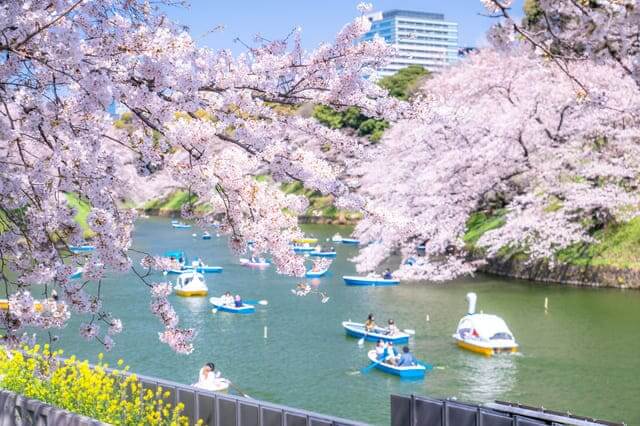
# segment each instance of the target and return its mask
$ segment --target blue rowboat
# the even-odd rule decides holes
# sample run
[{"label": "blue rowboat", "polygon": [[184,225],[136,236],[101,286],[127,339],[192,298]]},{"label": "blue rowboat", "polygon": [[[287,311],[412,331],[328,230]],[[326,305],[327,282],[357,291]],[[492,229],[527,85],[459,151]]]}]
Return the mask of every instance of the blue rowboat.
[{"label": "blue rowboat", "polygon": [[355,286],[394,286],[400,283],[400,279],[388,279],[372,277],[343,276],[346,285]]},{"label": "blue rowboat", "polygon": [[335,258],[336,256],[337,255],[335,251],[314,251],[316,250],[309,252],[309,256],[316,257],[320,257]]},{"label": "blue rowboat", "polygon": [[306,272],[305,276],[308,278],[316,278],[324,276],[327,273],[328,269],[323,269],[325,270],[315,271],[310,270]]},{"label": "blue rowboat", "polygon": [[84,245],[76,246],[70,245],[72,246],[69,246],[70,251],[75,254],[83,252],[90,252],[95,250],[95,246],[91,245]]},{"label": "blue rowboat", "polygon": [[306,246],[293,246],[293,251],[296,253],[305,253],[315,251],[315,249],[314,247]]},{"label": "blue rowboat", "polygon": [[414,366],[404,366],[400,367],[381,362],[377,359],[377,355],[375,350],[368,351],[368,358],[372,363],[376,363],[375,368],[386,373],[398,376],[403,379],[424,379],[427,368],[421,363]]},{"label": "blue rowboat", "polygon": [[75,272],[70,275],[69,278],[70,279],[76,279],[81,278],[83,272],[83,268],[79,267],[78,267]]},{"label": "blue rowboat", "polygon": [[185,269],[190,270],[194,270],[201,273],[220,273],[223,271],[223,267],[219,266],[215,266],[204,265],[200,266],[195,266],[185,267]]},{"label": "blue rowboat", "polygon": [[207,232],[205,232],[202,236],[201,238],[204,240],[209,240],[211,239],[211,235]]},{"label": "blue rowboat", "polygon": [[342,238],[341,241],[342,244],[353,245],[357,245],[359,244],[359,240],[350,238]]},{"label": "blue rowboat", "polygon": [[392,342],[395,344],[407,344],[409,341],[410,334],[399,332],[393,335],[385,334],[385,329],[380,327],[375,327],[373,332],[365,332],[364,324],[347,321],[343,321],[342,324],[347,335],[359,339],[363,337],[367,341],[376,342],[380,340],[388,342]]},{"label": "blue rowboat", "polygon": [[222,311],[237,314],[248,314],[255,313],[255,307],[256,306],[244,303],[242,307],[235,307],[235,305],[227,305],[222,303],[222,298],[212,297],[209,300],[211,304],[215,306],[218,311]]},{"label": "blue rowboat", "polygon": [[191,228],[191,225],[179,222],[177,223],[173,223],[171,224],[173,228],[178,229],[187,229]]}]

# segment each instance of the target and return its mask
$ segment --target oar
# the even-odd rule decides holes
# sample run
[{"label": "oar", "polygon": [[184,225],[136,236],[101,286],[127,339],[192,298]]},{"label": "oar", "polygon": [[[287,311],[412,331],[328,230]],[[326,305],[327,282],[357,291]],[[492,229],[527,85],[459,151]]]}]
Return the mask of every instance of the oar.
[{"label": "oar", "polygon": [[268,305],[269,302],[266,300],[244,300],[243,303],[246,303],[254,305],[257,304],[264,306]]},{"label": "oar", "polygon": [[372,361],[370,365],[362,369],[361,372],[364,374],[368,373],[371,369],[382,362],[383,361],[375,360],[377,361]]},{"label": "oar", "polygon": [[364,344],[366,336],[367,336],[367,332],[365,330],[364,336],[358,340],[357,344],[359,345],[357,346],[362,346]]},{"label": "oar", "polygon": [[251,397],[247,394],[245,393],[228,379],[225,379],[228,383],[230,387],[234,388],[237,392],[239,392],[241,396],[247,398],[251,399]]},{"label": "oar", "polygon": [[411,329],[404,329],[403,332],[410,335],[415,335],[415,330]]}]

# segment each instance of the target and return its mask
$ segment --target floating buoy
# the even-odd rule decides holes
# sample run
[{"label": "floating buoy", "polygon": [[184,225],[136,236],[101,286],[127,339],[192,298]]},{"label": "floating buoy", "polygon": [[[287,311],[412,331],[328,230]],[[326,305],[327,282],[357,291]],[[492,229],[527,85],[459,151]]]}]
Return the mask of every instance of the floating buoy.
[{"label": "floating buoy", "polygon": [[544,301],[544,305],[545,313],[547,312],[548,308],[548,297],[545,297]]},{"label": "floating buoy", "polygon": [[263,336],[265,340],[266,338],[267,340],[268,334],[268,330],[267,326],[264,326]]},{"label": "floating buoy", "polygon": [[430,321],[430,317],[428,313],[426,316],[426,322],[429,322]]}]

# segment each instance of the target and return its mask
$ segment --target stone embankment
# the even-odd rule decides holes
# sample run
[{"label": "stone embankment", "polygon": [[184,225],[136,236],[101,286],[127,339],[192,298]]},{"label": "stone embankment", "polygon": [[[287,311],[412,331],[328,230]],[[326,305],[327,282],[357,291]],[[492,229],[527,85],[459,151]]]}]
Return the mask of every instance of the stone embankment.
[{"label": "stone embankment", "polygon": [[610,287],[624,289],[628,288],[640,289],[640,270],[625,269],[603,266],[581,266],[561,264],[551,265],[547,261],[527,262],[518,259],[492,259],[478,269],[483,272],[507,277],[542,282],[549,282],[569,285],[595,287]]}]

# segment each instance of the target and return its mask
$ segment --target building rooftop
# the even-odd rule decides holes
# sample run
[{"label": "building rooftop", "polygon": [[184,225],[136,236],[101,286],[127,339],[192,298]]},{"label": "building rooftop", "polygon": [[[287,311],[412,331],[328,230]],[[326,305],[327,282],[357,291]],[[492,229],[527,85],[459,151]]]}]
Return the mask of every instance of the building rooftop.
[{"label": "building rooftop", "polygon": [[444,20],[444,14],[415,11],[397,9],[393,9],[383,13],[383,19],[395,17],[420,18],[425,19],[440,20]]}]

